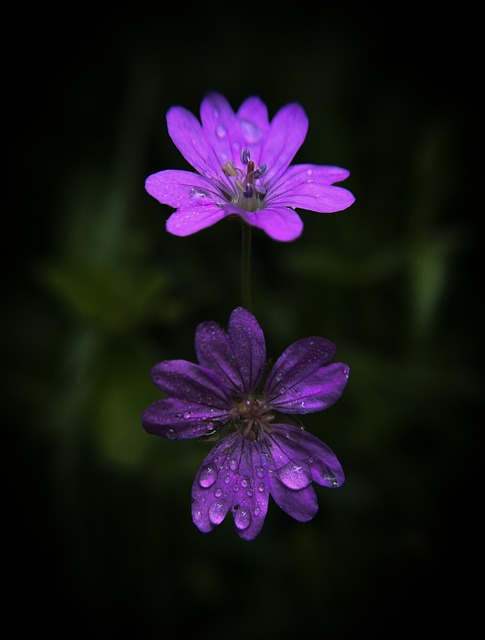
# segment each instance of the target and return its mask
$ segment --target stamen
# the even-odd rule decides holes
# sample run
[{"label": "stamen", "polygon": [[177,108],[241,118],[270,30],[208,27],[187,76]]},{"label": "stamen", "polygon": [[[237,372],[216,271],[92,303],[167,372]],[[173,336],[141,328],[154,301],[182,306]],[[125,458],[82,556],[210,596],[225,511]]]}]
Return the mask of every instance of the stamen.
[{"label": "stamen", "polygon": [[231,160],[222,165],[222,170],[226,176],[227,177],[237,177],[238,174],[236,169],[234,166],[234,161]]},{"label": "stamen", "polygon": [[265,164],[263,164],[254,171],[254,177],[257,179],[261,177],[267,170],[267,165]]},{"label": "stamen", "polygon": [[241,161],[244,165],[247,165],[249,161],[250,157],[250,153],[249,149],[245,148],[243,149],[242,149],[240,157]]}]

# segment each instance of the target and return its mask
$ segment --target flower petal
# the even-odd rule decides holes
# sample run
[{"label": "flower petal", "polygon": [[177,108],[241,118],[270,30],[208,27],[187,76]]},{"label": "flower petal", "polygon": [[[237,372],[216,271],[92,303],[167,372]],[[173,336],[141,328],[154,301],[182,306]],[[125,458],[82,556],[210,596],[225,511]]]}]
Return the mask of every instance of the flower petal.
[{"label": "flower petal", "polygon": [[230,214],[225,209],[213,204],[209,202],[187,208],[177,209],[168,219],[166,223],[166,228],[169,233],[178,236],[188,236],[209,227],[213,225]]},{"label": "flower petal", "polygon": [[192,488],[192,515],[194,523],[201,531],[208,532],[223,521],[228,511],[231,510],[238,535],[245,540],[254,539],[261,530],[267,512],[269,496],[266,471],[264,465],[264,458],[259,444],[255,441],[250,442],[244,438],[240,432],[234,432],[228,436],[211,451],[204,461],[196,476]]},{"label": "flower petal", "polygon": [[216,156],[219,169],[226,163],[231,160],[239,160],[240,154],[244,144],[243,136],[237,119],[232,108],[226,98],[219,93],[211,92],[204,99],[201,104],[200,115],[204,133]]},{"label": "flower petal", "polygon": [[270,492],[277,505],[286,513],[297,521],[304,522],[312,520],[318,512],[318,506],[317,497],[314,488],[310,485],[299,490],[293,490],[288,488],[276,477],[270,477]]},{"label": "flower petal", "polygon": [[216,179],[220,179],[221,169],[218,159],[212,146],[212,140],[208,140],[200,123],[196,116],[183,107],[175,106],[169,109],[166,116],[168,132],[172,140],[183,156],[199,173],[207,178]]},{"label": "flower petal", "polygon": [[334,357],[336,350],[335,345],[326,339],[319,337],[311,337],[298,340],[288,347],[277,360],[269,374],[265,384],[265,397],[275,407],[281,396],[284,402],[295,386],[295,394],[301,393],[307,379],[311,379],[317,371]]},{"label": "flower petal", "polygon": [[289,387],[283,378],[280,386],[275,389],[276,396],[272,396],[271,403],[274,408],[284,413],[295,414],[304,414],[323,410],[334,404],[341,396],[349,378],[349,367],[341,362],[323,366],[311,375],[295,382]]},{"label": "flower petal", "polygon": [[266,164],[268,169],[265,175],[265,185],[275,181],[287,168],[305,139],[308,128],[308,119],[303,109],[299,104],[292,103],[285,106],[278,111],[272,120],[268,134],[262,148],[260,161]]},{"label": "flower petal", "polygon": [[275,240],[283,242],[293,241],[301,235],[303,228],[303,223],[299,215],[294,211],[287,207],[271,207],[258,211],[248,212],[241,209],[237,212],[246,222],[252,226],[260,228]]},{"label": "flower petal", "polygon": [[218,203],[222,204],[224,201],[220,193],[214,188],[213,184],[195,172],[176,170],[164,170],[149,176],[145,182],[145,188],[148,193],[160,202],[175,208],[187,208],[202,203]]},{"label": "flower petal", "polygon": [[223,409],[210,408],[206,405],[173,398],[159,400],[151,404],[143,411],[141,419],[142,426],[148,433],[173,440],[197,438],[213,434],[220,426],[228,420],[228,411]]},{"label": "flower petal", "polygon": [[[278,442],[280,446],[292,460],[296,464],[304,464],[310,466],[312,480],[321,485],[331,488],[337,488],[344,483],[345,477],[342,467],[335,454],[328,446],[312,434],[300,428],[287,424],[278,424],[273,426],[275,430],[271,436],[272,440]],[[289,486],[280,476],[280,481]]]},{"label": "flower petal", "polygon": [[266,105],[257,97],[253,96],[245,100],[241,105],[237,113],[239,124],[244,140],[244,147],[249,149],[251,158],[255,163],[257,167],[260,162],[261,149],[270,127],[268,117],[268,111]]},{"label": "flower petal", "polygon": [[295,165],[288,168],[276,183],[271,184],[265,201],[271,205],[290,206],[321,213],[330,213],[344,210],[354,203],[355,198],[349,190],[331,185],[345,179],[351,174],[348,170],[337,167],[310,165]]},{"label": "flower petal", "polygon": [[223,381],[225,386],[238,396],[248,394],[256,388],[261,380],[265,366],[266,352],[264,335],[255,317],[245,309],[240,307],[233,310],[230,317],[227,334],[217,323],[209,321],[202,323],[197,327],[195,341],[195,350],[199,362],[203,367],[212,371]]},{"label": "flower petal", "polygon": [[188,403],[200,404],[206,406],[208,413],[211,408],[226,409],[231,409],[231,395],[220,379],[211,371],[191,362],[184,360],[166,360],[154,366],[151,372],[151,378],[154,384],[168,396],[183,400]]}]

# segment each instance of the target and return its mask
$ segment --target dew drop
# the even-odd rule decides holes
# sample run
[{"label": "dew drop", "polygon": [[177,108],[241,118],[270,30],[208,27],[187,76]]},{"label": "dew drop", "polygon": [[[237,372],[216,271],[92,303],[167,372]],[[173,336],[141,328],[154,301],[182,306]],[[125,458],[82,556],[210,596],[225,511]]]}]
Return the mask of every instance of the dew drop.
[{"label": "dew drop", "polygon": [[281,381],[283,377],[283,373],[282,372],[278,372],[275,376],[275,378],[277,381]]},{"label": "dew drop", "polygon": [[239,490],[239,486],[236,482],[236,484],[234,484],[233,490],[236,492],[240,491]]},{"label": "dew drop", "polygon": [[216,480],[217,476],[217,471],[213,465],[207,465],[200,470],[198,481],[200,486],[204,488],[208,488],[212,486]]},{"label": "dew drop", "polygon": [[264,470],[262,466],[256,468],[256,474],[258,478],[263,478],[264,476]]},{"label": "dew drop", "polygon": [[219,139],[223,139],[226,137],[227,133],[227,132],[226,128],[222,125],[218,124],[215,130],[216,135]]},{"label": "dew drop", "polygon": [[313,169],[309,168],[306,170],[306,174],[309,176],[312,176],[313,174]]},{"label": "dew drop", "polygon": [[224,479],[224,482],[227,486],[231,481],[231,479],[229,475]]},{"label": "dew drop", "polygon": [[259,516],[260,512],[260,508],[258,507],[257,506],[254,510],[254,514],[256,517]]},{"label": "dew drop", "polygon": [[191,413],[190,411],[187,411],[183,414],[183,418],[187,420],[188,419],[190,418],[192,414]]},{"label": "dew drop", "polygon": [[240,121],[240,125],[247,143],[255,143],[261,140],[263,133],[259,127],[257,127],[255,123],[251,121],[244,119]]},{"label": "dew drop", "polygon": [[295,490],[301,489],[309,485],[311,481],[311,475],[307,467],[304,467],[291,462],[278,469],[278,474],[279,478],[284,485],[289,488]]},{"label": "dew drop", "polygon": [[211,522],[215,525],[219,525],[224,519],[227,512],[227,503],[223,500],[218,500],[213,502],[209,508],[209,518]]},{"label": "dew drop", "polygon": [[198,522],[202,519],[202,515],[201,511],[197,509],[198,510],[194,510],[192,516],[193,514],[193,520],[197,522]]},{"label": "dew drop", "polygon": [[265,484],[262,482],[260,482],[257,487],[259,492],[261,492],[261,493],[265,491]]},{"label": "dew drop", "polygon": [[324,480],[330,484],[332,488],[340,487],[339,482],[336,476],[328,474],[324,476]]},{"label": "dew drop", "polygon": [[249,483],[248,484],[248,480],[247,478],[243,478],[241,482],[241,486],[244,488],[246,488],[247,487]]},{"label": "dew drop", "polygon": [[234,517],[235,525],[239,530],[245,530],[250,526],[251,522],[251,516],[247,508],[243,507],[237,511]]},{"label": "dew drop", "polygon": [[230,469],[233,471],[235,471],[237,467],[237,461],[235,459],[231,459],[229,465]]},{"label": "dew drop", "polygon": [[214,493],[217,498],[221,497],[223,492],[222,489],[218,488],[217,488]]},{"label": "dew drop", "polygon": [[171,428],[169,429],[168,430],[166,436],[168,439],[173,440],[177,438],[177,434],[175,430],[176,429]]}]

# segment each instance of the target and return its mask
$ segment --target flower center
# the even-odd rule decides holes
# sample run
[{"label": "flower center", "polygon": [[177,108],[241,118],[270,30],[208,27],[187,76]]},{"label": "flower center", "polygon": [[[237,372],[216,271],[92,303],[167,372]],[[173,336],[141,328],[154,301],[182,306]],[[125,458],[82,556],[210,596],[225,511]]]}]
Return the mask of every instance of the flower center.
[{"label": "flower center", "polygon": [[252,398],[243,400],[231,410],[230,415],[235,423],[241,423],[243,435],[247,440],[251,441],[256,439],[259,432],[272,433],[274,429],[271,423],[275,416],[270,411],[270,406],[263,400],[259,400]]},{"label": "flower center", "polygon": [[222,166],[222,170],[227,178],[234,178],[233,186],[234,192],[231,199],[233,203],[250,212],[260,209],[266,190],[263,185],[261,179],[267,168],[264,164],[260,167],[256,167],[254,162],[250,158],[250,151],[246,148],[241,151],[241,162],[245,169],[235,167],[233,160],[229,161]]}]

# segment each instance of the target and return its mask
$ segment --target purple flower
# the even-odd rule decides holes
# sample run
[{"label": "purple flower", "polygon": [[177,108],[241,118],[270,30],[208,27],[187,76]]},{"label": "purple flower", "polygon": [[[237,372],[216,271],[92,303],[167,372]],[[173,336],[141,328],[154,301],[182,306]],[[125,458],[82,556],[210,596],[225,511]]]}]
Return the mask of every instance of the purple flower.
[{"label": "purple flower", "polygon": [[331,488],[342,486],[344,473],[333,451],[314,436],[304,430],[294,416],[324,410],[339,399],[348,381],[349,367],[341,363],[329,363],[337,351],[332,343],[321,337],[304,338],[295,342],[284,351],[265,377],[266,349],[264,335],[255,317],[241,306],[232,312],[227,332],[213,321],[198,324],[195,337],[195,349],[199,364],[181,360],[159,362],[152,370],[152,381],[167,397],[150,404],[142,414],[142,425],[150,433],[170,439],[185,439],[217,435],[220,440],[205,459],[195,478],[192,489],[192,515],[195,525],[203,532],[208,532],[221,523],[230,510],[239,536],[247,541],[255,538],[263,527],[270,495],[281,509],[296,520],[303,522],[311,520],[318,511],[317,497],[312,482]]},{"label": "purple flower", "polygon": [[308,127],[308,119],[302,107],[294,102],[280,109],[270,123],[266,105],[256,96],[245,100],[235,114],[225,97],[217,93],[209,93],[202,102],[200,112],[201,123],[192,113],[180,106],[171,107],[167,114],[168,131],[173,141],[184,157],[198,173],[180,170],[164,170],[149,176],[145,183],[146,191],[160,202],[176,209],[166,222],[167,231],[178,236],[191,235],[228,217],[239,216],[245,223],[263,230],[274,239],[280,241],[291,241],[300,236],[303,226],[302,220],[294,209],[299,208],[321,213],[333,213],[347,208],[356,200],[350,191],[332,185],[348,178],[349,171],[340,167],[303,164],[289,166],[292,160],[305,139]]}]

